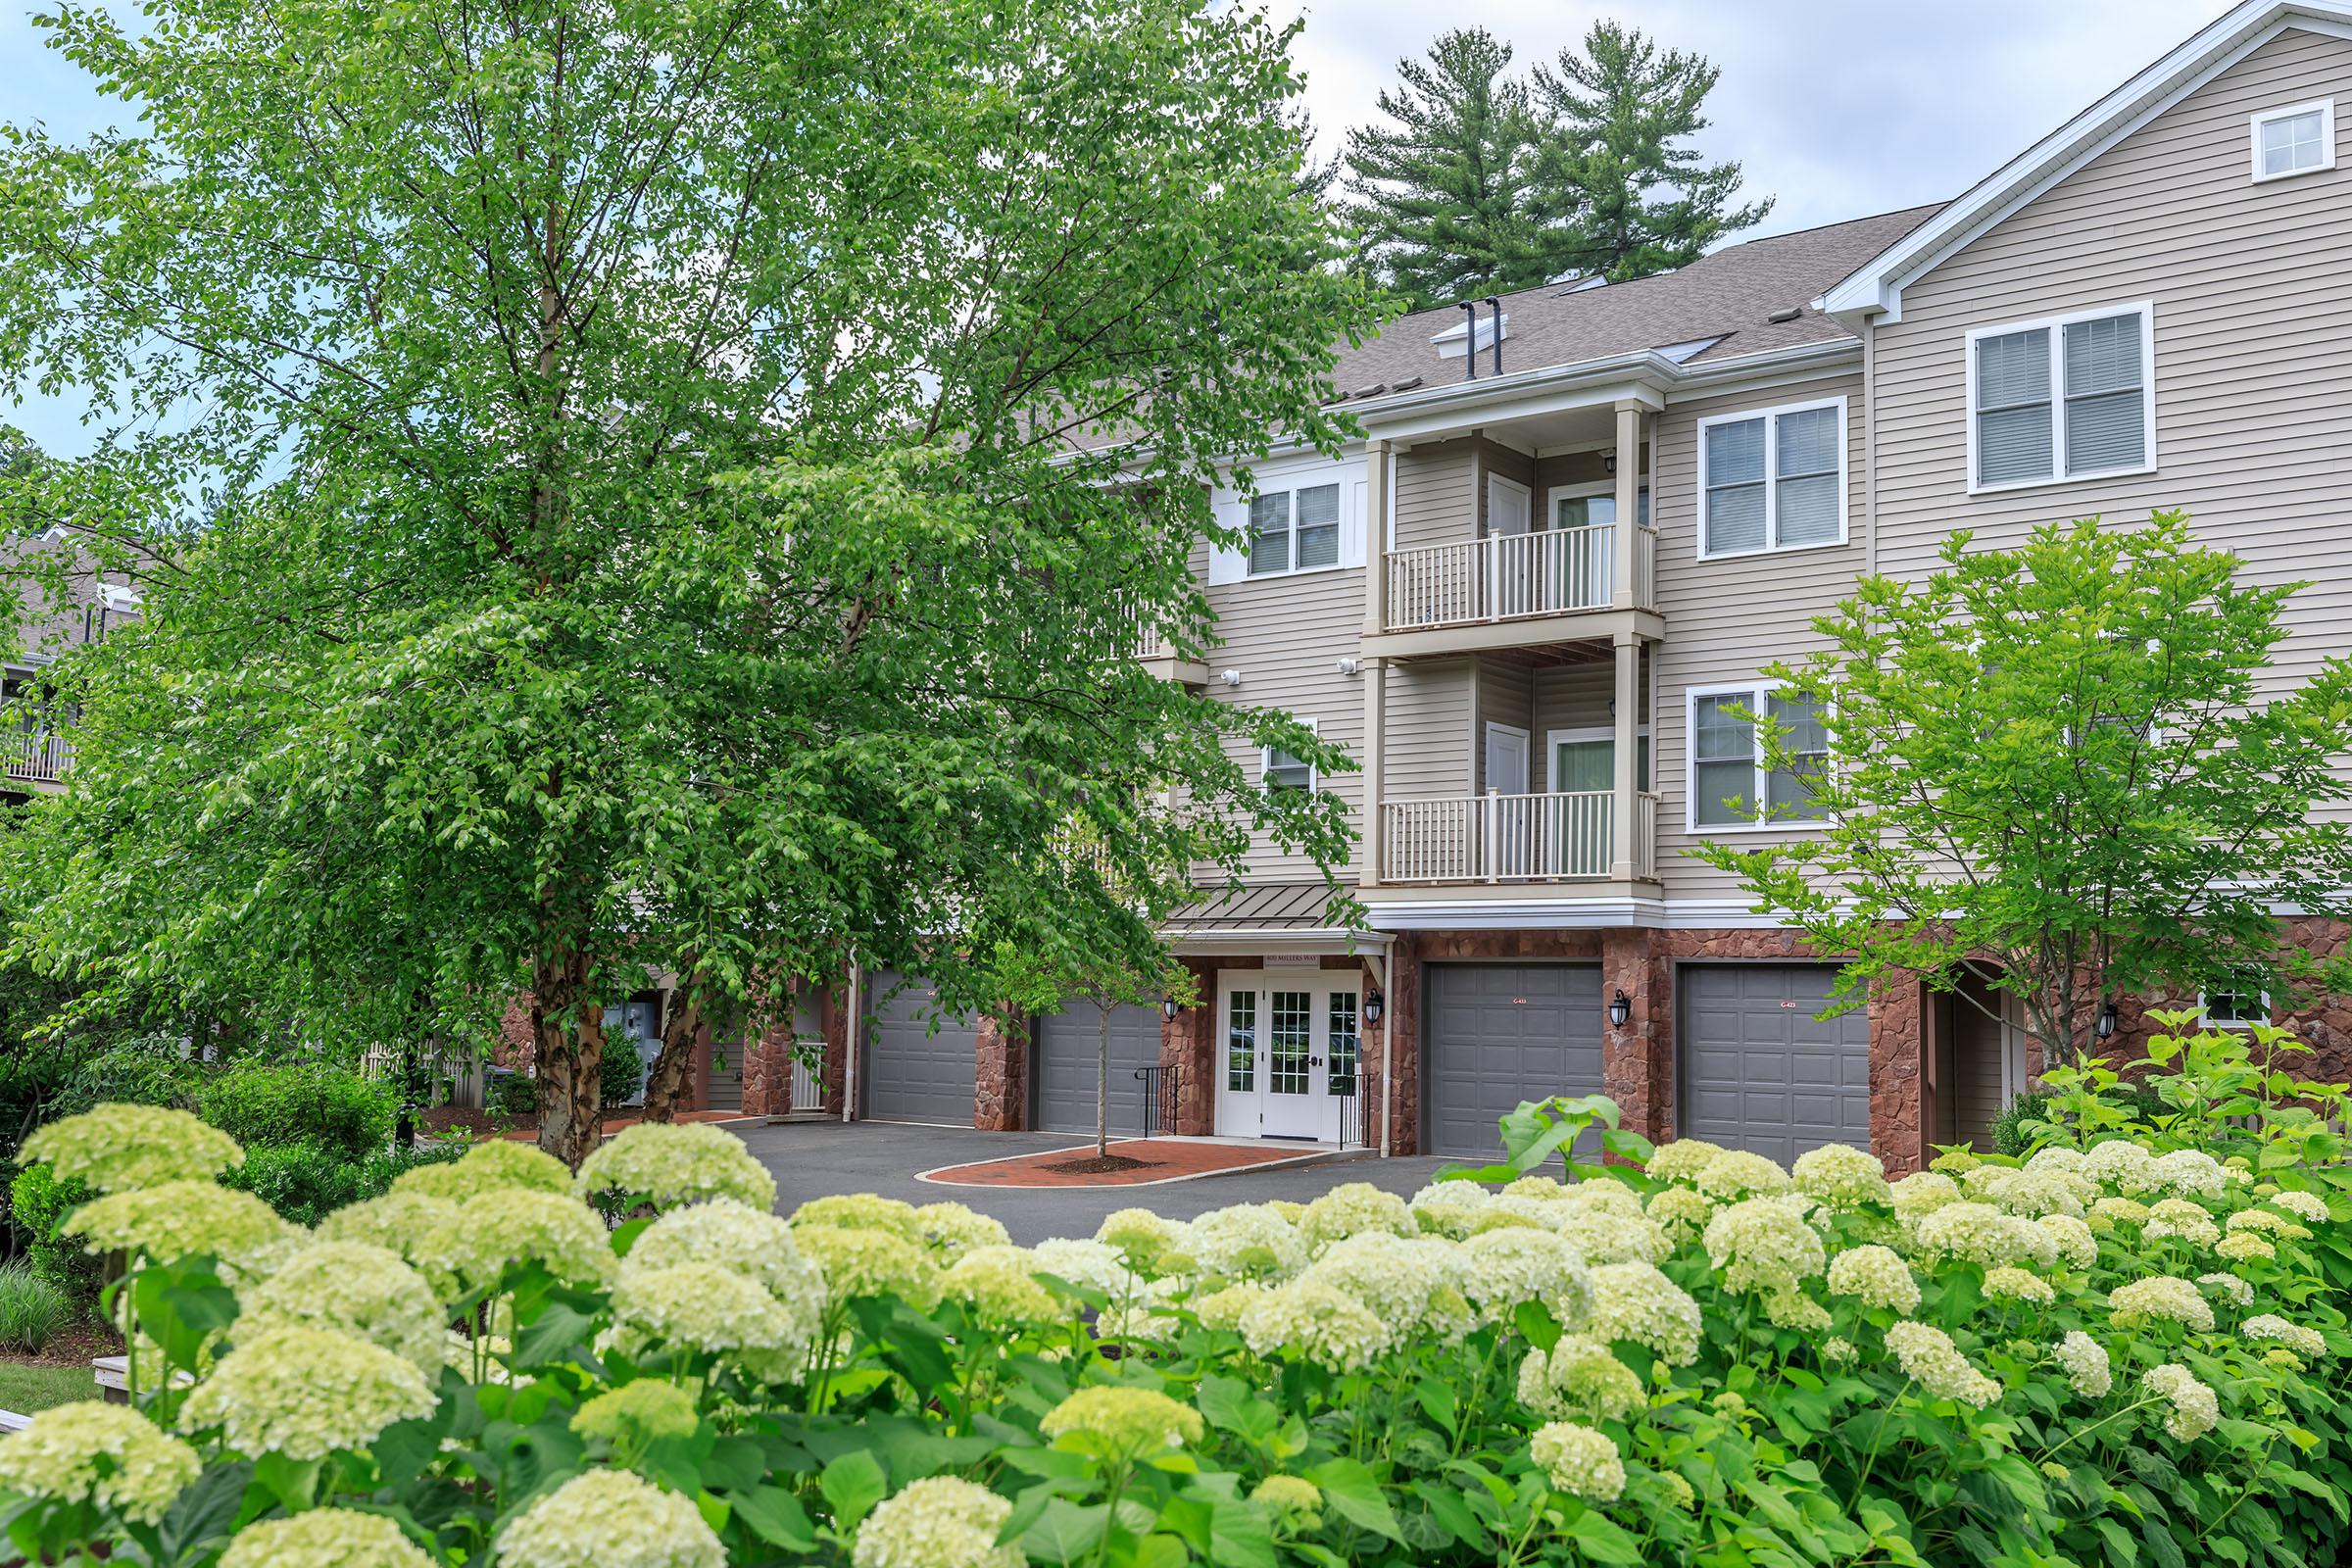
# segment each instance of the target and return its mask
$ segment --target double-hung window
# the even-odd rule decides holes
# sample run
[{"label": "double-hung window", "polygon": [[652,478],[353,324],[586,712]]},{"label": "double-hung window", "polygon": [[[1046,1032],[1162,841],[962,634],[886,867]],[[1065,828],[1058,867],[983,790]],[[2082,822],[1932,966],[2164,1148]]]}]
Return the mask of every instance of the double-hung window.
[{"label": "double-hung window", "polygon": [[1972,492],[2150,470],[2153,466],[2152,307],[2139,304],[1976,330],[1967,334]]},{"label": "double-hung window", "polygon": [[[1276,746],[1269,745],[1261,749],[1260,782],[1265,791],[1299,791],[1312,792],[1319,786],[1318,771],[1314,765]],[[1319,728],[1319,719],[1307,719],[1303,721],[1311,731]]]},{"label": "double-hung window", "polygon": [[1340,561],[1340,484],[1332,483],[1290,490],[1262,492],[1250,500],[1248,575],[1256,576],[1333,566]]},{"label": "double-hung window", "polygon": [[[1825,813],[1814,800],[1810,779],[1827,769],[1829,734],[1820,704],[1760,684],[1693,691],[1690,699],[1690,825],[1693,830],[1773,826],[1785,820],[1820,820]],[[1749,715],[1764,714],[1777,726],[1796,765],[1779,770],[1767,765],[1762,728]]]},{"label": "double-hung window", "polygon": [[2258,183],[2335,168],[2335,129],[2332,98],[2258,113],[2251,117],[2251,178]]},{"label": "double-hung window", "polygon": [[1842,543],[1846,536],[1844,463],[1845,400],[1835,400],[1709,417],[1699,420],[1699,556],[1704,559]]},{"label": "double-hung window", "polygon": [[2268,995],[2262,990],[2258,976],[2249,973],[2233,976],[2222,989],[2208,989],[2200,996],[2200,1012],[2207,1026],[2225,1029],[2244,1029],[2257,1022],[2270,1022],[2270,1004]]}]

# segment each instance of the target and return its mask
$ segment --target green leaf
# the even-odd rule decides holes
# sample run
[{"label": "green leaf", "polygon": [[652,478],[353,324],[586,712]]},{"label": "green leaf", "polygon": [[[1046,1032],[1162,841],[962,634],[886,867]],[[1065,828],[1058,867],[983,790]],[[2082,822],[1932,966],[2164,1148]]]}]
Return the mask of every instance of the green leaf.
[{"label": "green leaf", "polygon": [[888,1493],[887,1479],[881,1464],[868,1452],[859,1450],[843,1453],[825,1465],[819,1476],[819,1490],[832,1511],[836,1528],[846,1533],[856,1527]]},{"label": "green leaf", "polygon": [[735,1515],[762,1541],[793,1552],[807,1552],[815,1546],[814,1528],[798,1498],[790,1492],[774,1486],[760,1485],[727,1494]]},{"label": "green leaf", "polygon": [[2099,1517],[2091,1522],[2106,1544],[2110,1561],[2120,1564],[2122,1568],[2133,1568],[2138,1556],[2137,1544],[2115,1520]]},{"label": "green leaf", "polygon": [[1404,1542],[1390,1504],[1372,1471],[1356,1460],[1341,1457],[1327,1460],[1305,1471],[1305,1477],[1321,1490],[1326,1508],[1357,1527],[1403,1545]]},{"label": "green leaf", "polygon": [[1020,1534],[1019,1543],[1026,1554],[1034,1560],[1066,1564],[1082,1560],[1100,1544],[1109,1525],[1109,1511],[1106,1505],[1080,1506],[1063,1497],[1052,1497],[1037,1521]]},{"label": "green leaf", "polygon": [[1513,1316],[1514,1327],[1536,1348],[1548,1353],[1555,1348],[1562,1335],[1562,1328],[1542,1301],[1528,1300],[1518,1303]]},{"label": "green leaf", "polygon": [[518,1371],[571,1361],[588,1342],[598,1326],[594,1318],[564,1303],[551,1300],[543,1305],[536,1319],[518,1333],[505,1360]]},{"label": "green leaf", "polygon": [[1600,1562],[1622,1565],[1626,1568],[1640,1568],[1645,1561],[1636,1539],[1597,1511],[1587,1509],[1567,1525],[1565,1532],[1583,1553]]},{"label": "green leaf", "polygon": [[1277,1568],[1277,1559],[1264,1511],[1256,1505],[1218,1498],[1210,1503],[1210,1560],[1222,1568]]}]

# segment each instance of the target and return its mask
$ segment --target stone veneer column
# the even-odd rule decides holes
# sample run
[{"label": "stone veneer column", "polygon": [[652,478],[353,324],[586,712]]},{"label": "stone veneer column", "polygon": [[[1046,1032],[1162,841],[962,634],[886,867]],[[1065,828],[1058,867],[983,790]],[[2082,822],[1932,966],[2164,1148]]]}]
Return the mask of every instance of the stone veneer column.
[{"label": "stone veneer column", "polygon": [[1871,1144],[1892,1176],[1923,1169],[1928,1155],[1923,1123],[1922,1083],[1927,1011],[1924,981],[1905,981],[1873,998],[1868,1006]]},{"label": "stone veneer column", "polygon": [[1217,1014],[1217,960],[1186,956],[1180,960],[1194,980],[1197,1001],[1180,1011],[1174,1020],[1163,1021],[1161,1041],[1162,1094],[1168,1093],[1171,1081],[1175,1086],[1175,1132],[1182,1136],[1209,1136],[1214,1130]]},{"label": "stone veneer column", "polygon": [[1027,1104],[1028,1035],[1025,1018],[1006,1023],[985,1014],[978,1021],[975,1033],[976,1069],[974,1126],[982,1130],[1016,1131],[1025,1128]]},{"label": "stone veneer column", "polygon": [[[1619,1104],[1623,1126],[1660,1143],[1669,1136],[1673,1075],[1671,1022],[1673,1011],[1667,968],[1654,950],[1649,931],[1638,929],[1604,931],[1601,941],[1602,1091]],[[1608,1021],[1607,1007],[1620,990],[1628,998],[1628,1022],[1621,1029]]]},{"label": "stone veneer column", "polygon": [[743,1075],[743,1108],[746,1115],[782,1116],[793,1109],[792,1020],[787,1018],[769,1026],[760,1037],[744,1047]]}]

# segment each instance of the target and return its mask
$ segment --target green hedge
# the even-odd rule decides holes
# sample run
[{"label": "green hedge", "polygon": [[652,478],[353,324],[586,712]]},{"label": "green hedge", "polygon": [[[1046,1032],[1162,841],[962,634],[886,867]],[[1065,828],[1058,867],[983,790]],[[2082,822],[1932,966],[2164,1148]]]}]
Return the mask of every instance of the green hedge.
[{"label": "green hedge", "polygon": [[15,1175],[9,1190],[11,1216],[24,1235],[26,1258],[36,1275],[62,1288],[76,1301],[93,1301],[103,1281],[103,1260],[88,1253],[78,1240],[58,1236],[57,1225],[75,1208],[97,1195],[78,1180],[58,1181],[44,1165],[26,1165]]},{"label": "green hedge", "polygon": [[335,1209],[382,1195],[404,1170],[457,1158],[461,1152],[457,1147],[375,1151],[362,1160],[348,1160],[313,1142],[250,1147],[244,1164],[226,1173],[221,1184],[263,1198],[285,1219],[311,1227]]},{"label": "green hedge", "polygon": [[387,1148],[399,1109],[395,1089],[325,1062],[305,1062],[230,1066],[209,1075],[198,1092],[196,1109],[206,1122],[232,1136],[251,1151],[273,1146],[314,1146],[339,1161],[357,1163]]}]

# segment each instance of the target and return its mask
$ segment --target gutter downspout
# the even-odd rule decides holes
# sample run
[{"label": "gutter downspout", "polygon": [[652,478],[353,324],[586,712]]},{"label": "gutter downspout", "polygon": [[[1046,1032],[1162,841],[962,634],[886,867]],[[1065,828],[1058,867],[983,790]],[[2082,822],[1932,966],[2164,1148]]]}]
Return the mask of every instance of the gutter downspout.
[{"label": "gutter downspout", "polygon": [[845,1094],[841,1119],[846,1123],[854,1120],[858,1099],[858,1067],[864,1037],[862,1010],[863,991],[861,966],[853,962],[848,985],[848,1001],[849,1016],[845,1030]]}]

